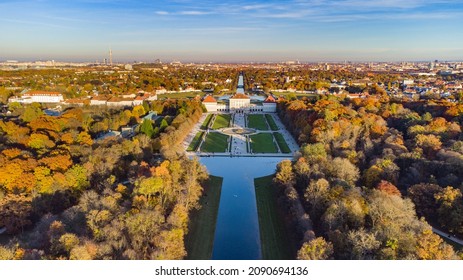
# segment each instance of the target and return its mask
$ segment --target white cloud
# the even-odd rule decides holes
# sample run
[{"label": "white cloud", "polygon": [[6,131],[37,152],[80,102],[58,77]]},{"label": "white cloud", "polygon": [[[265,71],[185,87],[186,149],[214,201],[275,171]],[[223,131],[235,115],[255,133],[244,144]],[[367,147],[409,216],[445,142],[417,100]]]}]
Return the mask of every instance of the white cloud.
[{"label": "white cloud", "polygon": [[182,11],[177,14],[184,15],[205,15],[210,14],[210,12],[198,11]]}]

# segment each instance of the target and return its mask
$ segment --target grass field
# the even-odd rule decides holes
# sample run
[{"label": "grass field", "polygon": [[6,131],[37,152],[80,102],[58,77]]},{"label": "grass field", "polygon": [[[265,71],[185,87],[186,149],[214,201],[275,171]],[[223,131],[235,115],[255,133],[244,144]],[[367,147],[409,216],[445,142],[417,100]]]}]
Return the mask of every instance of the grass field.
[{"label": "grass field", "polygon": [[273,175],[254,179],[258,216],[260,232],[261,245],[262,255],[264,260],[284,260],[291,259],[291,252],[287,243],[287,236],[283,222],[278,212],[277,204],[276,191],[272,185],[272,181]]},{"label": "grass field", "polygon": [[229,127],[230,122],[231,118],[231,115],[227,114],[220,114],[218,115],[217,115],[213,125],[212,124],[212,129],[217,129]]},{"label": "grass field", "polygon": [[190,217],[189,232],[185,239],[185,244],[188,254],[186,259],[195,260],[209,260],[212,256],[215,231],[219,205],[223,178],[220,177],[210,176],[208,181],[204,189],[203,195],[200,200],[201,209],[192,213]]},{"label": "grass field", "polygon": [[278,132],[274,132],[273,134],[277,143],[279,147],[281,152],[284,153],[291,153],[291,151],[284,138],[282,134]]},{"label": "grass field", "polygon": [[187,151],[196,151],[201,141],[202,137],[204,133],[204,132],[201,131],[197,133],[191,142],[188,148],[187,147]]},{"label": "grass field", "polygon": [[183,92],[169,93],[157,95],[160,100],[169,99],[167,98],[174,99],[178,99],[193,98],[197,96],[197,95],[201,96],[201,97],[205,95],[205,93],[201,91],[202,92]]},{"label": "grass field", "polygon": [[213,115],[211,114],[209,114],[204,121],[200,128],[204,130],[206,130],[208,127]]},{"label": "grass field", "polygon": [[278,149],[273,141],[273,135],[270,133],[260,133],[258,134],[252,135],[250,136],[251,142],[251,149],[253,153],[278,153]]},{"label": "grass field", "polygon": [[271,115],[269,114],[265,114],[265,115],[267,122],[269,125],[271,129],[272,130],[274,131],[279,130],[277,125],[276,125],[275,121]]},{"label": "grass field", "polygon": [[205,140],[201,146],[201,151],[204,152],[226,152],[226,151],[228,147],[228,142],[229,136],[216,132],[212,132],[207,134]]},{"label": "grass field", "polygon": [[253,115],[249,115],[247,116],[248,120],[248,127],[260,130],[268,130],[268,126],[267,123],[262,114],[257,114]]}]

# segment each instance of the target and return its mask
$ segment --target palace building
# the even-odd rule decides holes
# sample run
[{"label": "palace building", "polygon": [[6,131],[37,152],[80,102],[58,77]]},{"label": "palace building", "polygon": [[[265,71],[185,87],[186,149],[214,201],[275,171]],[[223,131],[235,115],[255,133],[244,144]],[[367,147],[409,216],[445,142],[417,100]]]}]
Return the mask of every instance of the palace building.
[{"label": "palace building", "polygon": [[208,95],[204,98],[202,102],[209,113],[210,112],[241,112],[245,113],[252,112],[265,112],[269,113],[276,112],[276,101],[274,97],[270,95],[262,102],[262,99],[252,98],[254,97],[241,93],[237,93],[232,96],[228,98],[223,98],[218,101],[212,95]]}]

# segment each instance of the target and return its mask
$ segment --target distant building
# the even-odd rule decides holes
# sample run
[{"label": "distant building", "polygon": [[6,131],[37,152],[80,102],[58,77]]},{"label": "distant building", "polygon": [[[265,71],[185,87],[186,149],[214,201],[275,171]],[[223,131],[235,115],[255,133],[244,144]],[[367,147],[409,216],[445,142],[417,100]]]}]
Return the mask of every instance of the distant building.
[{"label": "distant building", "polygon": [[63,102],[68,105],[72,105],[81,106],[88,105],[90,104],[90,100],[88,99],[79,98],[76,98],[72,99],[67,99]]},{"label": "distant building", "polygon": [[267,113],[276,112],[276,102],[275,98],[271,95],[269,95],[265,101],[263,103],[263,112],[269,112]]},{"label": "distant building", "polygon": [[8,102],[17,102],[27,104],[35,102],[40,103],[61,103],[64,99],[62,94],[58,92],[38,91],[28,91],[24,93],[23,93],[21,97],[11,97]]},{"label": "distant building", "polygon": [[211,95],[207,95],[202,102],[206,108],[208,112],[216,112],[217,110],[217,100],[213,97]]},{"label": "distant building", "polygon": [[106,105],[107,101],[111,98],[107,96],[98,95],[100,96],[94,96],[90,101],[90,105]]},{"label": "distant building", "polygon": [[119,107],[128,106],[132,106],[133,104],[133,98],[127,98],[113,97],[107,101],[106,104],[108,106],[121,106]]},{"label": "distant building", "polygon": [[251,102],[251,98],[247,95],[241,93],[237,93],[229,98],[229,99],[219,103],[215,98],[210,95],[208,95],[204,98],[202,102],[208,112],[215,112],[219,111],[232,112],[276,112],[276,101],[274,97],[270,96],[264,101],[257,101]]},{"label": "distant building", "polygon": [[250,104],[250,97],[246,95],[241,93],[238,93],[234,95],[229,99],[229,110],[249,110]]}]

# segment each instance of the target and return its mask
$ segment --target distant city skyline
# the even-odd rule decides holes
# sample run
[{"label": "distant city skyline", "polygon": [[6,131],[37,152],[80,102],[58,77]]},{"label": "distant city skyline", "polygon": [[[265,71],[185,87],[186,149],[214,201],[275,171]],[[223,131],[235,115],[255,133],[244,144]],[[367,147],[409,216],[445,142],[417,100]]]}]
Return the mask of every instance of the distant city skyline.
[{"label": "distant city skyline", "polygon": [[148,61],[159,59],[166,61],[175,60],[197,62],[270,62],[292,60],[307,62],[324,61],[404,61],[463,60],[463,1],[435,0],[334,0],[248,1],[176,0],[172,1],[76,0],[71,3],[53,0],[35,1],[31,0],[17,1],[0,1],[0,24],[2,31],[2,42],[0,46],[0,60],[47,60],[84,62],[109,59],[109,48],[113,53],[113,62]]}]

